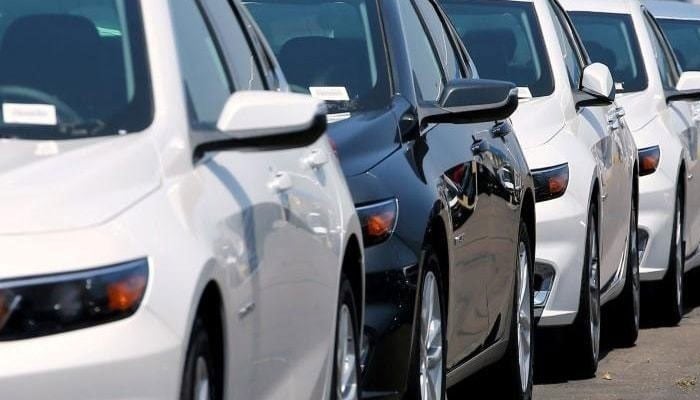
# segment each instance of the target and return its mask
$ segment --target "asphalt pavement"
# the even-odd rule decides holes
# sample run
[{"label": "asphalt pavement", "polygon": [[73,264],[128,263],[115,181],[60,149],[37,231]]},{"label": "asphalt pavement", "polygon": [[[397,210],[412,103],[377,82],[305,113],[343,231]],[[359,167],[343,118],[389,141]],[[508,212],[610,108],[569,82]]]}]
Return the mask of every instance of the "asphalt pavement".
[{"label": "asphalt pavement", "polygon": [[[553,343],[538,343],[534,400],[671,400],[700,399],[700,271],[693,271],[687,282],[687,288],[690,292],[685,316],[678,327],[667,327],[647,315],[643,320],[643,326],[636,346],[631,348],[613,348],[607,339],[604,327],[601,359],[597,376],[591,379],[577,379],[569,370],[565,353]],[[499,386],[498,376],[490,371],[486,371],[465,382],[447,395],[450,400],[460,400],[467,393],[473,393],[469,398],[479,398],[501,400],[493,396],[493,389]]]}]

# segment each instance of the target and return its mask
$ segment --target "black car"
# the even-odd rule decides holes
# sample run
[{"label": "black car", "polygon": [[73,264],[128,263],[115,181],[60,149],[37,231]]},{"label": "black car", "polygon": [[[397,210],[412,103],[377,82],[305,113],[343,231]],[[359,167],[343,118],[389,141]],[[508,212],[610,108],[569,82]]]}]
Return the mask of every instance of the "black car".
[{"label": "black car", "polygon": [[363,225],[366,254],[366,316],[363,342],[361,387],[363,398],[444,398],[445,388],[490,364],[500,362],[504,372],[504,387],[518,398],[529,398],[532,384],[532,271],[535,235],[533,181],[507,117],[517,108],[517,89],[512,83],[480,80],[454,30],[433,0],[250,0],[245,2],[273,49],[292,90],[323,98],[329,109],[329,133],[334,142]]}]

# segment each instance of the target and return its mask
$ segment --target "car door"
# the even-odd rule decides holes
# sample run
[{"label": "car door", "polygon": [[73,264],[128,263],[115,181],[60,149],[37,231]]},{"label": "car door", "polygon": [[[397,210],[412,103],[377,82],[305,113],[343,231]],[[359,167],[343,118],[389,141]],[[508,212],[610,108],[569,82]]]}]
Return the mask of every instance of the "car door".
[{"label": "car door", "polygon": [[[573,100],[566,114],[573,117],[568,122],[572,129],[583,142],[588,144],[598,164],[601,187],[601,198],[598,223],[600,232],[601,251],[601,288],[614,277],[625,254],[631,202],[631,181],[629,164],[624,147],[625,143],[616,105],[585,107],[574,107]],[[585,52],[568,17],[559,4],[550,0],[550,8],[554,14],[553,20],[558,35],[573,94],[579,90],[583,71],[588,62]]]},{"label": "car door", "polygon": [[[328,360],[328,349],[332,347],[337,296],[339,266],[333,234],[342,229],[339,214],[325,169],[332,160],[328,143],[322,140],[312,147],[259,152],[254,149],[217,153],[198,162],[196,170],[211,218],[210,224],[218,230],[212,243],[218,262],[227,268],[229,285],[223,294],[232,305],[225,330],[229,337],[228,398],[240,399],[301,398],[322,398]],[[263,68],[270,68],[260,56],[259,49],[251,49],[252,32],[243,29],[242,15],[225,0],[200,0],[174,4],[174,15],[183,72],[192,115],[193,135],[217,135],[216,120],[225,99],[235,90],[263,90],[271,88]]]},{"label": "car door", "polygon": [[[686,177],[682,177],[686,182],[685,226],[686,256],[696,251],[700,242],[700,212],[696,211],[700,209],[700,179],[696,178],[700,172],[700,165],[697,152],[698,128],[694,118],[694,104],[687,101],[679,101],[669,103],[667,119],[679,137],[685,149]],[[664,89],[673,90],[676,86],[681,72],[670,45],[654,19],[648,11],[644,10],[644,17],[646,26],[651,38]]]},{"label": "car door", "polygon": [[[424,164],[432,170],[432,175],[441,176],[441,182],[436,182],[450,209],[450,225],[448,229],[451,258],[447,330],[448,350],[447,363],[449,368],[478,350],[486,340],[489,318],[486,283],[492,273],[493,253],[491,246],[492,213],[491,200],[487,190],[490,177],[486,161],[490,154],[487,124],[477,125],[428,124],[421,127],[421,138],[417,140],[416,146],[425,146]],[[452,42],[435,16],[434,6],[426,1],[401,0],[395,3],[399,9],[416,91],[416,97],[421,104],[434,104],[448,79],[465,76],[466,72],[458,59]],[[421,112],[419,105],[419,120]]]}]

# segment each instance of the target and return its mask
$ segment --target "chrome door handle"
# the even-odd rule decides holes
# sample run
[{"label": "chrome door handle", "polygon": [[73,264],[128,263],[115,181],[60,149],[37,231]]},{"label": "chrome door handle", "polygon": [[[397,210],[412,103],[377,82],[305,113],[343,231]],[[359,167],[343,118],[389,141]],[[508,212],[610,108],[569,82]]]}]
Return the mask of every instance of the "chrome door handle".
[{"label": "chrome door handle", "polygon": [[293,184],[292,180],[288,172],[277,172],[275,176],[269,184],[270,188],[278,192],[284,192],[292,188]]},{"label": "chrome door handle", "polygon": [[688,176],[688,180],[690,180],[688,181],[693,180],[694,176],[692,173],[689,173]]},{"label": "chrome door handle", "polygon": [[617,107],[615,111],[618,118],[622,118],[622,117],[626,116],[626,111],[621,107]]},{"label": "chrome door handle", "polygon": [[324,151],[319,149],[315,149],[304,159],[304,163],[308,166],[313,169],[317,169],[328,163],[329,159],[328,154]]}]

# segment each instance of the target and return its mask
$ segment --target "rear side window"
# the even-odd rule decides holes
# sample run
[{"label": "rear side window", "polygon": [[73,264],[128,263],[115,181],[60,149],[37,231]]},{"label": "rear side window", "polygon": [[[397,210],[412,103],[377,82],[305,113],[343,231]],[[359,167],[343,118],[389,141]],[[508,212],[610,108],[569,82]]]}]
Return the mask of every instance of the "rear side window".
[{"label": "rear side window", "polygon": [[476,67],[480,77],[514,82],[519,87],[528,90],[533,97],[550,96],[554,90],[554,82],[541,31],[532,3],[520,2],[469,0],[442,0],[441,3],[463,41]]},{"label": "rear side window", "polygon": [[378,5],[374,0],[252,0],[243,2],[259,26],[275,54],[292,90],[326,100],[330,113],[338,113],[383,108],[389,105],[391,95],[387,57],[380,25]]},{"label": "rear side window", "polygon": [[416,4],[421,11],[421,15],[435,44],[436,50],[446,76],[448,80],[456,79],[464,77],[460,65],[460,61],[450,36],[447,31],[443,22],[437,12],[434,5],[428,0],[416,0]]},{"label": "rear side window", "polygon": [[575,89],[579,89],[583,68],[581,59],[576,49],[572,35],[572,34],[569,30],[569,24],[564,16],[548,2],[548,7],[552,15],[552,19],[557,33],[563,58],[567,69],[571,87]]},{"label": "rear side window", "polygon": [[649,15],[645,14],[644,20],[654,49],[654,53],[664,89],[671,89],[675,87],[677,80],[675,73],[674,66],[675,61],[670,53],[670,49],[668,52],[665,46],[665,38],[660,35],[662,35],[656,28]]},{"label": "rear side window", "polygon": [[219,49],[209,29],[199,8],[194,0],[172,1],[172,10],[181,68],[192,125],[200,129],[214,129],[224,105],[228,99],[233,90],[232,84],[227,74],[226,66]]},{"label": "rear side window", "polygon": [[648,79],[639,44],[638,38],[634,29],[631,17],[625,14],[617,14],[578,12],[571,12],[570,15],[592,61],[602,63],[608,66],[615,82],[617,92],[636,92],[645,90],[648,85]]}]

